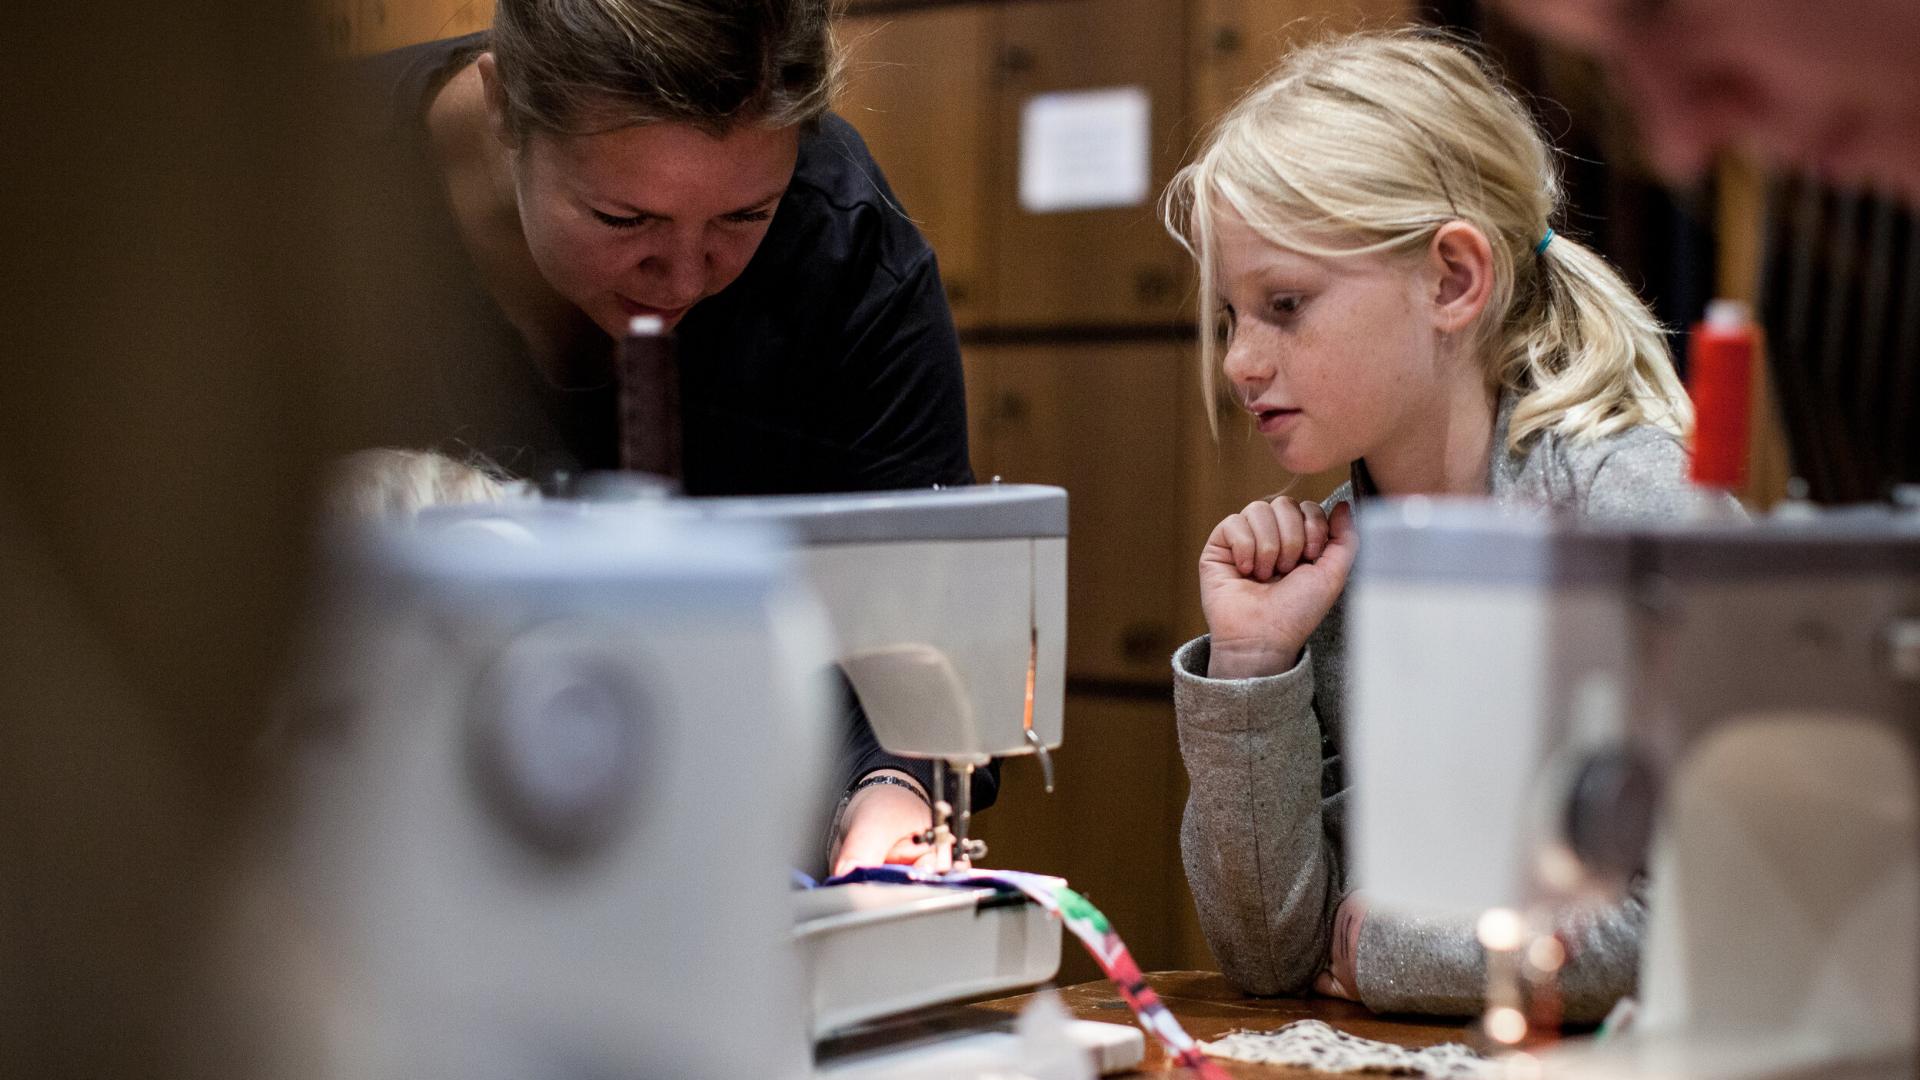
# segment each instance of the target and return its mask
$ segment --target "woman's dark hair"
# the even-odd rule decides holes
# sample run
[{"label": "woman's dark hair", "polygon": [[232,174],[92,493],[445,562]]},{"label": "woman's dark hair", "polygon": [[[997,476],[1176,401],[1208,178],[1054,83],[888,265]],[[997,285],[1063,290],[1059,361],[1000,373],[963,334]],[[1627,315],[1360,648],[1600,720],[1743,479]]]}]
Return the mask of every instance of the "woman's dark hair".
[{"label": "woman's dark hair", "polygon": [[747,122],[776,127],[817,124],[839,86],[842,66],[831,23],[836,0],[499,0],[490,42],[513,130],[522,136],[534,132],[580,134],[658,122],[687,123],[718,133]]}]

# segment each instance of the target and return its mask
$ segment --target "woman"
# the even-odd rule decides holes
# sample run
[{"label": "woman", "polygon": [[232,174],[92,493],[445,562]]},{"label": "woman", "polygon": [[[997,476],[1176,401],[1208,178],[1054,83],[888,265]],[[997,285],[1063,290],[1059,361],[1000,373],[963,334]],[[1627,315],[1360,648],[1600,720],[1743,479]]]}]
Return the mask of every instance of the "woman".
[{"label": "woman", "polygon": [[[685,487],[693,495],[822,492],[970,483],[958,346],[932,252],[898,207],[856,132],[827,111],[840,71],[825,0],[501,0],[491,32],[403,49],[368,61],[358,73],[371,123],[356,145],[383,169],[367,211],[367,335],[422,380],[394,394],[398,424],[376,440],[479,456],[532,480],[617,463],[610,351],[634,315],[656,315],[675,331],[684,369]],[[857,709],[850,718],[833,866],[923,857],[912,837],[927,824],[923,768],[883,753]]]}]

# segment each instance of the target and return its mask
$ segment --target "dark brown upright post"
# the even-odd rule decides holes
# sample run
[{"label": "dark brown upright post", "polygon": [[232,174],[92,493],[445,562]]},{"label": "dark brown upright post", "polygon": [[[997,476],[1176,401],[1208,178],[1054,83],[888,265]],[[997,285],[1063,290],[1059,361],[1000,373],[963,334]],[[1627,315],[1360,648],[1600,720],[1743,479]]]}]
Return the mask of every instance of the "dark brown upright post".
[{"label": "dark brown upright post", "polygon": [[657,316],[635,316],[618,350],[620,468],[655,475],[678,483],[683,477],[683,439],[678,359],[672,335]]}]

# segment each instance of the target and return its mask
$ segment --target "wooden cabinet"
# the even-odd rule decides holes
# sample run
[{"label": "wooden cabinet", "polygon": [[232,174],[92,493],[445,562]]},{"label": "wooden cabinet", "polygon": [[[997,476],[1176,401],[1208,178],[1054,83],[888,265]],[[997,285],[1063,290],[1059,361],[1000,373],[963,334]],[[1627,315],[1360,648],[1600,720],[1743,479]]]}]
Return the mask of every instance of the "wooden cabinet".
[{"label": "wooden cabinet", "polygon": [[1119,344],[1009,346],[969,349],[968,372],[974,409],[976,470],[983,478],[998,475],[1008,481],[1058,484],[1070,492],[1068,674],[1073,679],[1166,685],[1170,652],[1179,644],[1178,610],[1192,589],[1191,573],[1181,572],[1180,511],[1184,470],[1180,453],[1183,416],[1179,384],[1189,366],[1187,345],[1178,341]]},{"label": "wooden cabinet", "polygon": [[319,22],[319,34],[327,52],[336,55],[366,55],[442,38],[458,36],[491,26],[495,0],[321,0],[313,6]]},{"label": "wooden cabinet", "polygon": [[[1050,0],[1046,3],[941,5],[849,18],[841,26],[853,63],[839,109],[863,134],[896,191],[940,256],[958,324],[964,328],[1123,327],[1176,324],[1186,318],[1189,277],[1185,255],[1160,226],[1154,202],[1179,165],[1194,129],[1186,104],[1186,64],[1177,43],[1186,38],[1186,0]],[[1043,93],[1138,86],[1149,93],[1151,166],[1147,191],[1138,206],[1033,214],[1020,204],[1021,122],[1030,100]]]},{"label": "wooden cabinet", "polygon": [[845,19],[838,31],[848,54],[847,81],[835,109],[863,135],[905,212],[912,217],[936,253],[956,323],[963,329],[987,323],[992,275],[991,238],[984,226],[987,171],[994,154],[992,118],[985,104],[991,96],[990,63],[997,37],[997,12],[992,6],[951,6],[917,12]]},{"label": "wooden cabinet", "polygon": [[493,18],[494,0],[360,0],[360,52],[379,52],[417,43],[462,35],[489,27]]},{"label": "wooden cabinet", "polygon": [[355,54],[360,33],[358,12],[359,0],[317,0],[308,9],[314,19],[316,36],[327,55],[337,57]]},{"label": "wooden cabinet", "polygon": [[[1003,34],[995,64],[999,88],[993,104],[999,146],[991,179],[991,221],[997,244],[995,322],[1007,327],[1175,325],[1186,318],[1190,276],[1186,256],[1159,223],[1155,202],[1182,160],[1192,131],[1185,103],[1185,65],[1177,44],[1184,36],[1185,6],[1182,0],[1055,0],[1003,6]],[[1135,207],[1031,214],[1019,199],[1022,115],[1032,97],[1046,92],[1141,86],[1150,96],[1151,181],[1144,201]]]},{"label": "wooden cabinet", "polygon": [[[999,802],[976,820],[975,831],[990,847],[983,865],[1062,875],[1108,916],[1144,970],[1213,968],[1201,936],[1179,857],[1178,828],[1188,786],[1179,754],[1172,705],[1167,699],[1071,694],[1066,703],[1064,744],[1055,756],[1056,791],[1045,794],[1037,762],[1025,757],[1004,762]],[[1082,947],[1070,938],[1065,944],[1059,981],[1062,985],[1101,977]]]},{"label": "wooden cabinet", "polygon": [[1276,64],[1290,47],[1329,34],[1404,24],[1413,21],[1418,6],[1410,0],[1195,0],[1190,42],[1192,67],[1193,108],[1205,122],[1220,115]]},{"label": "wooden cabinet", "polygon": [[[1766,215],[1765,178],[1760,168],[1749,160],[1729,155],[1723,158],[1716,170],[1718,257],[1717,278],[1719,295],[1745,301],[1756,308],[1760,298],[1763,223]],[[1753,378],[1748,478],[1740,496],[1753,509],[1768,509],[1785,498],[1793,467],[1771,378],[1767,378],[1763,339],[1754,360],[1758,377]]]}]

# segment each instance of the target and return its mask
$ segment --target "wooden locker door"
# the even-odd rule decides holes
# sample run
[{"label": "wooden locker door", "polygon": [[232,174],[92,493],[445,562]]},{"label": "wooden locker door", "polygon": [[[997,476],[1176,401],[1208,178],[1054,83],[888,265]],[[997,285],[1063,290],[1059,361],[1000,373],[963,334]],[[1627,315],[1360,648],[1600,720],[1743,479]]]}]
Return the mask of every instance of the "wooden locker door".
[{"label": "wooden locker door", "polygon": [[[1057,787],[1051,796],[1044,792],[1038,764],[1030,756],[1003,761],[999,801],[976,820],[974,833],[989,844],[983,865],[1063,876],[1107,915],[1144,970],[1211,966],[1203,945],[1197,957],[1192,950],[1192,902],[1181,867],[1177,833],[1186,785],[1171,702],[1164,698],[1069,694],[1066,702],[1064,742],[1054,757]],[[1058,982],[1063,985],[1100,978],[1100,973],[1083,948],[1070,938],[1065,944]]]},{"label": "wooden locker door", "polygon": [[[1745,301],[1755,311],[1760,295],[1763,223],[1766,212],[1766,178],[1758,164],[1727,154],[1716,167],[1717,271],[1717,295]],[[1754,358],[1756,376],[1752,388],[1748,479],[1739,495],[1751,509],[1769,509],[1785,497],[1793,469],[1781,415],[1768,371],[1763,339]]]},{"label": "wooden locker door", "polygon": [[1183,477],[1179,453],[1178,380],[1186,347],[1178,342],[980,347],[972,352],[993,372],[982,405],[988,470],[1010,482],[1056,483],[1071,495],[1068,571],[1068,677],[1076,679],[1164,686],[1169,680],[1169,657],[1177,641],[1178,611],[1192,585],[1178,570]]},{"label": "wooden locker door", "polygon": [[307,7],[316,23],[316,33],[324,55],[331,57],[345,57],[361,52],[359,45],[361,39],[359,0],[316,0]]},{"label": "wooden locker door", "polygon": [[861,133],[906,213],[913,219],[936,252],[956,324],[965,328],[990,322],[989,259],[983,222],[986,170],[992,158],[991,70],[996,10],[988,6],[943,6],[921,11],[846,18],[839,27],[848,56],[847,82],[835,109]]},{"label": "wooden locker door", "polygon": [[1418,10],[1412,0],[1196,0],[1192,39],[1194,109],[1203,122],[1212,122],[1278,62],[1290,47],[1329,34],[1412,22]]},{"label": "wooden locker door", "polygon": [[429,41],[458,36],[490,27],[493,15],[494,0],[360,0],[361,42],[357,51],[375,53]]},{"label": "wooden locker door", "polygon": [[995,382],[993,360],[990,351],[963,347],[963,366],[970,462],[977,482],[987,483],[995,476],[996,461],[993,452],[992,432],[989,418]]},{"label": "wooden locker door", "polygon": [[1187,499],[1179,541],[1183,562],[1185,594],[1177,615],[1182,641],[1206,632],[1197,593],[1197,561],[1208,536],[1221,519],[1238,511],[1255,499],[1271,498],[1284,492],[1293,498],[1322,500],[1348,478],[1348,467],[1342,466],[1320,473],[1295,476],[1284,471],[1274,459],[1268,444],[1252,424],[1250,416],[1221,396],[1213,407],[1218,425],[1218,437],[1209,429],[1197,371],[1191,358],[1182,372],[1183,446]]},{"label": "wooden locker door", "polygon": [[[1012,327],[1174,324],[1185,319],[1189,277],[1186,256],[1160,225],[1155,203],[1176,169],[1192,130],[1186,119],[1184,62],[1179,44],[1186,35],[1182,0],[1054,0],[1002,6],[995,133],[999,152],[995,154],[989,218],[997,257],[995,322]],[[1020,137],[1024,107],[1038,93],[1142,86],[1150,93],[1152,168],[1147,196],[1139,206],[1036,214],[1023,210],[1020,199]]]}]

